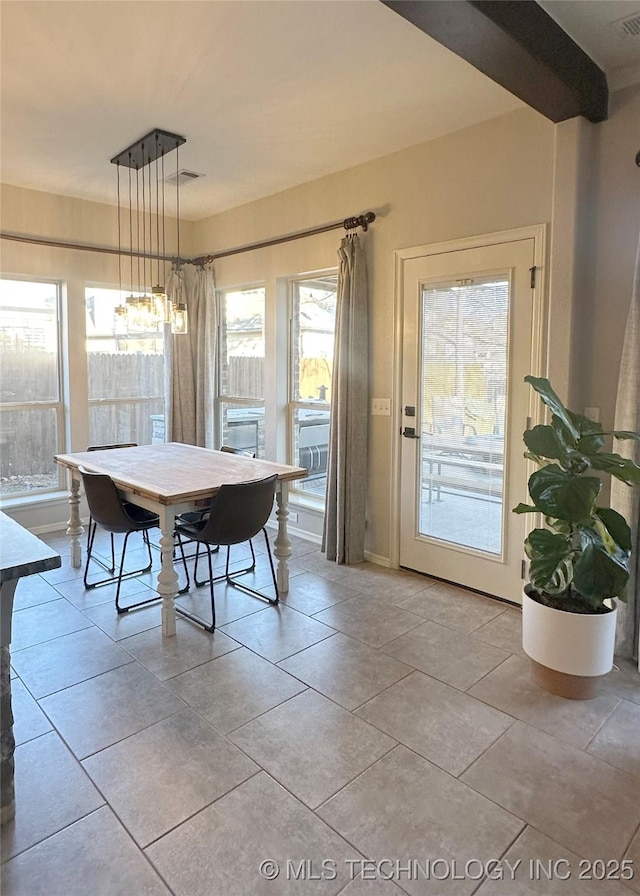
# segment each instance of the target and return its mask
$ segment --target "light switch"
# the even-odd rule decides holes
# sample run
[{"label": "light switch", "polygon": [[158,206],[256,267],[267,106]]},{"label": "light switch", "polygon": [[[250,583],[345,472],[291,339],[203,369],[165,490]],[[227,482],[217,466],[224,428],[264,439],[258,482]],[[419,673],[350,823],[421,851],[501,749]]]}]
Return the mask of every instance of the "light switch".
[{"label": "light switch", "polygon": [[371,415],[387,416],[391,416],[391,403],[389,398],[373,398],[371,401]]}]

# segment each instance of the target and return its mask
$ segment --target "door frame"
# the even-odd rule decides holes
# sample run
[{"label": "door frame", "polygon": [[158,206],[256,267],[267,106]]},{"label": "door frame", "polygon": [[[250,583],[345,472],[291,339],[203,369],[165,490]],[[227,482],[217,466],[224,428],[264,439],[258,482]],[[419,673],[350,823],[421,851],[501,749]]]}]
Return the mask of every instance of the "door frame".
[{"label": "door frame", "polygon": [[[416,258],[528,239],[534,239],[534,262],[536,269],[535,285],[533,289],[533,326],[531,348],[530,371],[534,376],[545,376],[548,366],[548,328],[549,324],[547,244],[548,230],[546,223],[397,250],[394,253],[394,349],[393,394],[391,424],[391,495],[390,568],[399,568],[400,547],[401,457],[400,435],[402,420],[402,379],[404,343],[404,284],[405,262]],[[535,402],[531,396],[528,415],[534,424],[542,422],[543,413],[539,402]],[[534,466],[528,461],[532,473]],[[526,501],[526,494],[520,497]]]}]

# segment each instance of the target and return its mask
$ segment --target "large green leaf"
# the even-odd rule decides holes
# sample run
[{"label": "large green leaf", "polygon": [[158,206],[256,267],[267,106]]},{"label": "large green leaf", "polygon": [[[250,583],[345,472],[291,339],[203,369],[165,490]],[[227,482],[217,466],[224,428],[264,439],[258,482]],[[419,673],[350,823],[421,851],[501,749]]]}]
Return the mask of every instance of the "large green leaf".
[{"label": "large green leaf", "polygon": [[630,459],[624,458],[621,455],[613,453],[599,453],[589,458],[589,464],[594,469],[601,470],[610,474],[619,480],[629,483],[640,484],[640,466]]},{"label": "large green leaf", "polygon": [[532,586],[538,591],[553,594],[559,594],[567,589],[572,575],[572,564],[571,559],[573,550],[571,540],[566,536],[553,533],[546,529],[537,528],[531,532],[525,542],[525,550],[530,560],[529,574]]},{"label": "large green leaf", "polygon": [[570,475],[556,464],[551,464],[533,473],[529,480],[529,493],[536,506],[544,515],[571,522],[580,522],[592,516],[596,498],[600,491],[602,484],[598,477],[576,477]]},{"label": "large green leaf", "polygon": [[573,572],[573,583],[576,590],[595,607],[600,606],[605,599],[617,597],[624,589],[630,576],[625,562],[613,556],[607,551],[595,532],[586,532],[581,533],[583,540],[583,548],[575,562]]},{"label": "large green leaf", "polygon": [[605,436],[601,424],[582,415],[571,412],[569,412],[572,420],[579,431],[580,435],[576,446],[577,450],[583,454],[590,456],[600,450],[605,445]]},{"label": "large green leaf", "polygon": [[544,425],[538,425],[524,432],[523,438],[526,445],[535,456],[554,459],[558,459],[567,462],[567,446],[559,436],[558,432],[552,426]]},{"label": "large green leaf", "polygon": [[540,396],[542,400],[563,423],[574,442],[578,439],[580,434],[578,429],[571,418],[570,414],[562,402],[553,389],[548,379],[536,377],[529,375],[524,378]]},{"label": "large green leaf", "polygon": [[603,524],[618,548],[628,557],[632,551],[631,530],[624,517],[616,511],[610,508],[596,508],[596,514]]}]

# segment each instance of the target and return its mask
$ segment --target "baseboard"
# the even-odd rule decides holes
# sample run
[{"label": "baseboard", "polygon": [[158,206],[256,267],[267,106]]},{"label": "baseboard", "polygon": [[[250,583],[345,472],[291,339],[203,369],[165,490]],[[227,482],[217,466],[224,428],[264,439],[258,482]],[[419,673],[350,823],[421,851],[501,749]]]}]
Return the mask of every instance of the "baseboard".
[{"label": "baseboard", "polygon": [[369,551],[365,551],[365,559],[370,562],[384,567],[391,568],[391,563],[390,558],[381,556]]}]

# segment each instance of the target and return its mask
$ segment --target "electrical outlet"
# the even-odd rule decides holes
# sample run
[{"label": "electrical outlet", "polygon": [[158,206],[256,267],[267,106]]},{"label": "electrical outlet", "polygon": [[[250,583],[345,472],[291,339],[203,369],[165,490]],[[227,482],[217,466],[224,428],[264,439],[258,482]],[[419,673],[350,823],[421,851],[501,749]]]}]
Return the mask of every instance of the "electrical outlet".
[{"label": "electrical outlet", "polygon": [[390,399],[378,398],[373,398],[371,401],[371,415],[387,416],[391,416],[391,404]]},{"label": "electrical outlet", "polygon": [[289,511],[288,518],[288,522],[295,523],[299,522],[298,521],[298,513],[294,511]]},{"label": "electrical outlet", "polygon": [[584,407],[584,416],[593,422],[600,422],[600,409],[597,407]]}]

